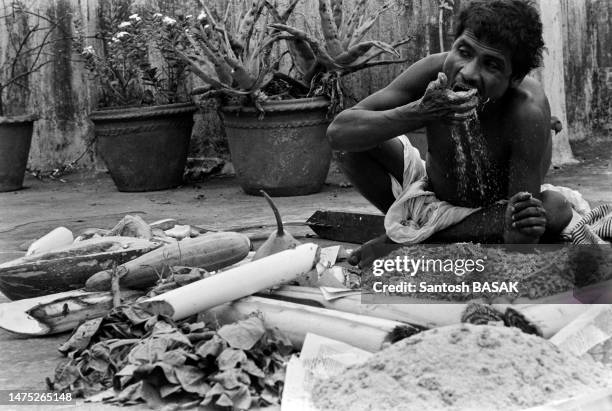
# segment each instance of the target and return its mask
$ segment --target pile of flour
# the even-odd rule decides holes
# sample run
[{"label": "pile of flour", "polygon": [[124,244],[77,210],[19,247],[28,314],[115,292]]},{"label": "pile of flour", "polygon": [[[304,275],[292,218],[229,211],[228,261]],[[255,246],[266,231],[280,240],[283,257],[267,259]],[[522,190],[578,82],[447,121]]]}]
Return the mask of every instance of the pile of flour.
[{"label": "pile of flour", "polygon": [[426,331],[401,341],[373,356],[365,363],[347,368],[334,379],[318,381],[313,390],[313,399],[317,407],[322,410],[518,410],[585,393],[590,390],[612,386],[612,372],[589,360],[579,359],[563,352],[545,339],[525,334],[514,328],[461,324]]}]

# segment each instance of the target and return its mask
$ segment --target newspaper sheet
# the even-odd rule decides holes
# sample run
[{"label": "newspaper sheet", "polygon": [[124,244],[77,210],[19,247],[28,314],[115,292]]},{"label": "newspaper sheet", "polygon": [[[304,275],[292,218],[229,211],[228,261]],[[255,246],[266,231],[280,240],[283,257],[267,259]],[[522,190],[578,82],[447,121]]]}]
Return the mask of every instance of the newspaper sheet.
[{"label": "newspaper sheet", "polygon": [[564,351],[570,352],[577,356],[589,355],[595,360],[612,367],[612,305],[597,304],[599,305],[594,305],[563,328],[558,333],[551,337],[550,341]]},{"label": "newspaper sheet", "polygon": [[281,411],[317,411],[311,399],[311,391],[316,379],[325,379],[335,376],[347,366],[364,362],[373,354],[350,345],[314,334],[307,333],[299,358],[294,355],[289,362],[287,368],[281,406]]}]

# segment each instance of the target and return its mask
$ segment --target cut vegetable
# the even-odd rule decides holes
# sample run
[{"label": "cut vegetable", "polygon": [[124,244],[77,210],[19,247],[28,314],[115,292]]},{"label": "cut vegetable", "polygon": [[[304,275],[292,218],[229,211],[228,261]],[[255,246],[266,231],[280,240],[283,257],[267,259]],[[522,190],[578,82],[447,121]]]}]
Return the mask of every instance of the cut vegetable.
[{"label": "cut vegetable", "polygon": [[284,230],[283,223],[279,212],[272,200],[265,191],[261,190],[262,194],[272,209],[277,222],[277,231],[272,233],[264,243],[260,247],[255,254],[253,260],[257,260],[262,258],[285,250],[292,249],[302,243],[297,240],[288,232]]},{"label": "cut vegetable", "polygon": [[174,310],[173,319],[179,320],[216,306],[295,279],[313,268],[318,254],[318,245],[310,243],[299,246],[292,250],[288,250],[233,268],[210,277],[154,297],[149,300],[163,300],[170,304]]},{"label": "cut vegetable", "polygon": [[[32,336],[40,336],[60,333],[74,329],[83,321],[104,316],[113,308],[112,295],[108,292],[98,292],[90,293],[79,290],[71,291],[0,304],[0,328],[18,334]],[[132,291],[126,291],[122,293],[123,302],[133,301],[143,293]]]},{"label": "cut vegetable", "polygon": [[125,263],[157,248],[160,244],[143,239],[128,237],[114,237],[110,236],[93,238],[75,243],[69,246],[46,253],[36,254],[0,264],[0,290],[9,298],[14,300],[28,298],[82,288],[90,277],[99,271],[108,269],[115,265]]},{"label": "cut vegetable", "polygon": [[431,328],[460,323],[467,304],[441,303],[435,299],[433,304],[430,300],[406,299],[403,304],[363,304],[361,295],[351,295],[331,300],[325,299],[319,288],[291,286],[284,286],[278,289],[258,294],[259,296],[312,305],[346,312],[398,321],[425,328]]},{"label": "cut vegetable", "polygon": [[220,306],[210,310],[204,314],[205,322],[216,321],[220,324],[226,324],[243,319],[252,315],[260,315],[267,328],[277,328],[290,339],[296,349],[300,349],[308,332],[347,343],[356,347],[372,352],[378,351],[396,340],[418,333],[419,329],[400,322],[298,304],[258,297],[248,297],[238,301]]},{"label": "cut vegetable", "polygon": [[[117,267],[121,272],[122,276],[120,283],[122,287],[137,289],[143,289],[154,286],[159,279],[169,276],[171,272],[170,267],[177,265],[196,267],[212,271],[229,266],[241,260],[247,256],[250,249],[250,242],[247,236],[238,233],[224,232],[206,234],[193,238],[186,238],[180,241],[164,245],[156,250]],[[91,291],[105,291],[110,290],[111,282],[111,269],[95,273],[86,283],[86,290]]]}]

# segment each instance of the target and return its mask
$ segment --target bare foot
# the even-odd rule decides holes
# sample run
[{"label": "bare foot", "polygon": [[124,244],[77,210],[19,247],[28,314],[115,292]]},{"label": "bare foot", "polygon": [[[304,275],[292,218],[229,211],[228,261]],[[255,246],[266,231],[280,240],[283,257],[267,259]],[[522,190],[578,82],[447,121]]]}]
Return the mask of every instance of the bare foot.
[{"label": "bare foot", "polygon": [[538,243],[540,238],[545,231],[546,221],[546,214],[544,209],[540,200],[534,197],[529,192],[519,192],[512,197],[509,201],[505,212],[504,221],[504,231],[503,235],[504,243],[509,244],[533,244]]},{"label": "bare foot", "polygon": [[378,259],[403,246],[403,244],[396,243],[391,240],[385,234],[375,238],[365,243],[360,247],[353,251],[353,252],[349,257],[348,262],[352,265],[356,265],[360,268],[365,268],[371,266],[374,260]]}]

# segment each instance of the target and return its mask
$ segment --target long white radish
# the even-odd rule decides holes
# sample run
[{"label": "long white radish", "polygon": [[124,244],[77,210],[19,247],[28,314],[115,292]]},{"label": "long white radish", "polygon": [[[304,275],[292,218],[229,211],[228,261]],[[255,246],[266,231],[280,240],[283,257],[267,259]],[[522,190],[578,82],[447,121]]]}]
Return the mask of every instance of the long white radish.
[{"label": "long white radish", "polygon": [[337,298],[333,300],[326,300],[319,288],[291,286],[284,286],[278,289],[258,294],[263,297],[312,304],[335,310],[397,321],[427,328],[432,328],[460,323],[467,304],[445,303],[440,301],[410,298],[402,298],[402,304],[387,304],[383,303],[375,304],[365,303],[362,295],[353,295]]},{"label": "long white radish", "polygon": [[221,305],[208,310],[204,315],[205,322],[216,322],[220,325],[228,324],[248,317],[253,314],[260,315],[266,327],[277,328],[290,339],[294,348],[300,349],[308,332],[344,342],[370,352],[375,352],[380,350],[390,343],[394,342],[395,334],[402,333],[404,337],[417,333],[419,330],[404,323],[362,315],[315,307],[289,302],[258,297],[247,297],[237,301]]},{"label": "long white radish", "polygon": [[146,301],[164,301],[171,305],[174,310],[173,319],[179,320],[221,304],[247,296],[257,292],[295,279],[299,276],[306,273],[314,267],[318,254],[318,245],[311,243],[305,243],[291,250],[287,250],[228,270],[207,278],[192,283],[152,298]]}]

